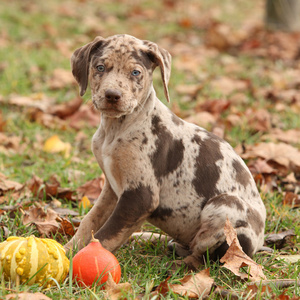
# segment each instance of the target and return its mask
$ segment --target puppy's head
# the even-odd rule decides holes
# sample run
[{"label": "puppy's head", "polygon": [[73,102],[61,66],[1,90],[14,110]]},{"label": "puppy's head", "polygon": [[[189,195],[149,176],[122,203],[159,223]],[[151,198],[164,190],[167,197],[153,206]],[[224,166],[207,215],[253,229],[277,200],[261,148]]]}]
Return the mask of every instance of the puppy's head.
[{"label": "puppy's head", "polygon": [[72,56],[71,60],[72,72],[80,87],[80,96],[84,95],[89,81],[92,92],[92,99],[95,106],[98,110],[110,117],[118,117],[129,114],[137,107],[148,98],[152,87],[152,72],[158,66],[160,67],[164,88],[165,96],[169,102],[169,95],[167,86],[170,77],[171,57],[169,53],[155,44],[149,41],[143,41],[128,35],[117,35],[105,39],[101,37],[96,37],[94,41],[76,50]]}]

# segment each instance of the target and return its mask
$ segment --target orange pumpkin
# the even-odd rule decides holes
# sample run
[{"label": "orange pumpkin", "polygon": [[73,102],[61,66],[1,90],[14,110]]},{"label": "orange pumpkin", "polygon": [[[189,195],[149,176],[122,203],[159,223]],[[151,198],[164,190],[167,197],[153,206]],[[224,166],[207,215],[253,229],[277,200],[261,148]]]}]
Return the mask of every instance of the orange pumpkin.
[{"label": "orange pumpkin", "polygon": [[121,276],[121,269],[118,261],[116,257],[109,251],[103,248],[99,240],[95,239],[92,232],[92,239],[89,244],[78,252],[73,258],[73,279],[78,282],[79,286],[87,286],[91,287],[95,282],[98,286],[104,284],[108,279],[108,272],[111,273],[113,279],[117,284],[120,280]]}]

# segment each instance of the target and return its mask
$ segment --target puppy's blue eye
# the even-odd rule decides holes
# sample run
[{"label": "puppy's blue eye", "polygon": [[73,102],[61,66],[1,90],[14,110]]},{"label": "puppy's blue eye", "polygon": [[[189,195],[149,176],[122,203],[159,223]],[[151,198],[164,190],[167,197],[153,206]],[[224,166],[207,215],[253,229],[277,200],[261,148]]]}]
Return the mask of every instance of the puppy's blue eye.
[{"label": "puppy's blue eye", "polygon": [[133,70],[131,74],[134,76],[136,76],[140,75],[141,72],[137,70]]},{"label": "puppy's blue eye", "polygon": [[104,65],[100,65],[96,67],[99,72],[104,72],[105,70],[105,66]]}]

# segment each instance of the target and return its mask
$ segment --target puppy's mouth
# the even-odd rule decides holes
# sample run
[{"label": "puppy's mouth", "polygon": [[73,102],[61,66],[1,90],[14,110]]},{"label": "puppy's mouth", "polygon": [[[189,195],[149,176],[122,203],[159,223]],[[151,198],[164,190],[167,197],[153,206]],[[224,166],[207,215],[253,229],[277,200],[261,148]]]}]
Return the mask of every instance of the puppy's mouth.
[{"label": "puppy's mouth", "polygon": [[110,103],[104,100],[103,101],[99,101],[99,99],[93,99],[92,101],[95,108],[102,113],[108,116],[113,117],[118,117],[132,113],[134,106],[130,106],[122,105],[123,104],[119,102],[117,103]]},{"label": "puppy's mouth", "polygon": [[118,118],[124,115],[125,115],[129,114],[132,110],[133,109],[128,110],[121,107],[119,106],[121,105],[111,104],[107,103],[100,105],[98,101],[94,101],[93,99],[93,104],[96,109],[105,115],[109,117]]}]

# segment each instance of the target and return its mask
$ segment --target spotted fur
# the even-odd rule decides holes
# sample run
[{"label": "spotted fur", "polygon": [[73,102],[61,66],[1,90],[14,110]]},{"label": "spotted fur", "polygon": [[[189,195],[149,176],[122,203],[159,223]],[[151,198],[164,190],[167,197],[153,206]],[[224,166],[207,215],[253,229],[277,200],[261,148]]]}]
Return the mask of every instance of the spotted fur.
[{"label": "spotted fur", "polygon": [[178,249],[189,256],[184,261],[196,267],[201,263],[202,257],[208,250],[212,256],[222,254],[227,248],[223,229],[227,217],[236,229],[239,240],[246,253],[252,256],[263,244],[266,211],[251,174],[245,164],[228,143],[202,128],[184,121],[179,118],[157,99],[152,83],[152,74],[156,66],[160,68],[166,98],[169,102],[168,82],[170,77],[171,57],[169,53],[152,42],[140,40],[128,35],[117,35],[105,39],[99,36],[92,42],[76,50],[71,59],[73,73],[80,87],[80,95],[84,94],[90,81],[93,105],[101,112],[101,124],[93,137],[92,146],[93,152],[106,177],[105,186],[95,205],[83,220],[75,236],[66,246],[67,249],[77,245],[79,249],[89,242],[92,228],[96,233],[95,237],[99,238],[104,247],[111,251],[118,249],[142,223],[146,220],[160,228],[181,245]]}]

